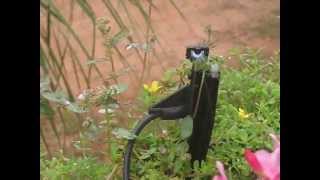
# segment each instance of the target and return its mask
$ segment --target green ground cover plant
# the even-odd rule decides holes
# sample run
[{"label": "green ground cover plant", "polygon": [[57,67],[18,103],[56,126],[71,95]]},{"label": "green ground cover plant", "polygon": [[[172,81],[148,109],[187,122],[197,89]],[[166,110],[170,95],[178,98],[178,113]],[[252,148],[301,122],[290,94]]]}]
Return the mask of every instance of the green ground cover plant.
[{"label": "green ground cover plant", "polygon": [[[41,179],[65,180],[78,179],[122,179],[122,159],[127,140],[132,138],[137,138],[132,158],[131,179],[152,179],[156,180],[171,179],[183,179],[188,176],[197,179],[210,179],[216,172],[216,160],[224,163],[227,175],[232,180],[244,180],[255,179],[255,175],[250,169],[243,156],[245,148],[249,148],[253,150],[262,149],[272,149],[272,140],[268,137],[269,133],[280,134],[280,128],[280,61],[279,56],[281,52],[277,52],[271,57],[263,57],[258,49],[230,49],[230,56],[226,57],[216,56],[209,57],[209,62],[220,64],[221,78],[219,89],[217,109],[211,144],[206,161],[198,168],[198,162],[195,163],[195,171],[191,170],[190,156],[187,152],[188,146],[185,140],[190,135],[192,128],[191,118],[177,121],[167,121],[155,120],[137,137],[132,136],[130,132],[139,119],[135,118],[128,118],[128,125],[117,122],[118,113],[127,114],[117,106],[118,102],[114,97],[128,88],[121,85],[106,88],[93,95],[88,95],[79,102],[68,103],[67,96],[42,88],[42,112],[51,118],[53,108],[62,108],[66,111],[72,111],[78,113],[85,113],[88,118],[83,121],[77,146],[82,155],[72,156],[61,153],[52,154],[49,158],[44,141],[42,141],[40,157],[41,161],[40,171]],[[190,71],[191,64],[185,61],[179,68],[169,70],[165,73],[162,79],[143,87],[135,109],[139,113],[146,112],[147,107],[174,91],[187,82],[186,76]],[[98,135],[104,135],[106,148],[101,150],[108,160],[100,160],[90,151],[90,143],[95,142]],[[98,107],[104,115],[104,120],[89,119],[93,107]],[[236,68],[229,67],[224,64],[231,58],[240,62],[240,66]],[[49,82],[43,81],[42,87],[47,87]]]}]

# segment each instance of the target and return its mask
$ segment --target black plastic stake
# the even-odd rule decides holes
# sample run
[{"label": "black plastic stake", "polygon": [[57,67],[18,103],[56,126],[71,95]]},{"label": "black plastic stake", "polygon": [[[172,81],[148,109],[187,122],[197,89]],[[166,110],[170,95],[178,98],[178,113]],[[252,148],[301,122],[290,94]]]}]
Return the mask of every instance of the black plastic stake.
[{"label": "black plastic stake", "polygon": [[[193,164],[194,161],[198,160],[200,165],[202,160],[205,160],[209,146],[212,131],[214,124],[215,115],[217,98],[218,94],[219,76],[220,73],[216,70],[212,70],[204,74],[204,78],[201,86],[202,77],[204,72],[201,70],[197,72],[193,66],[192,74],[190,78],[191,79],[192,95],[192,106],[193,124],[193,128],[192,135],[188,138],[189,148],[189,152],[192,158],[191,163]],[[205,61],[208,59],[209,49],[208,47],[195,46],[187,48],[186,58],[192,61]]]},{"label": "black plastic stake", "polygon": [[[148,116],[138,123],[137,127],[133,131],[134,135],[139,135],[143,128],[154,119],[159,118],[163,120],[175,120],[186,117],[188,115],[192,116],[193,120],[193,128],[192,133],[188,140],[189,148],[189,152],[191,155],[191,160],[192,166],[194,161],[199,160],[199,166],[204,159],[205,161],[208,150],[214,124],[219,82],[219,70],[213,66],[209,71],[199,69],[198,71],[193,65],[191,77],[189,77],[191,81],[189,85],[187,85],[168,97],[156,104],[150,107]],[[207,46],[192,46],[187,48],[185,57],[191,61],[208,61],[209,49]],[[135,140],[129,140],[126,152],[124,157],[123,176],[123,180],[129,180],[130,166],[130,160]]]},{"label": "black plastic stake", "polygon": [[[214,123],[219,81],[219,73],[217,69],[206,72],[203,80],[202,87],[201,86],[202,76],[205,71],[201,70],[197,71],[194,66],[190,77],[191,83],[157,104],[150,108],[149,113],[159,113],[161,118],[164,120],[172,120],[185,117],[190,114],[193,118],[193,129],[192,134],[188,140],[190,153],[192,158],[191,163],[198,159],[200,165],[202,160],[205,160],[209,146],[212,131]],[[209,48],[205,46],[192,46],[187,48],[185,57],[191,61],[208,61]],[[202,94],[199,95],[200,89]]]}]

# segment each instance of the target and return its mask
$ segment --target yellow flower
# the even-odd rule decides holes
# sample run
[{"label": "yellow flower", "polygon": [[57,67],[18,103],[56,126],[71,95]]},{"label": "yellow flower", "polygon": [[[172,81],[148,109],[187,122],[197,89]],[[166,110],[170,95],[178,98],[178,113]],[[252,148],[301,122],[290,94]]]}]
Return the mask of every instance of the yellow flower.
[{"label": "yellow flower", "polygon": [[159,82],[157,81],[152,81],[150,88],[149,86],[145,84],[143,85],[144,89],[150,93],[156,93],[161,87],[160,85],[159,87]]},{"label": "yellow flower", "polygon": [[239,112],[238,113],[240,118],[242,119],[246,119],[252,114],[247,113],[241,108],[239,108]]}]

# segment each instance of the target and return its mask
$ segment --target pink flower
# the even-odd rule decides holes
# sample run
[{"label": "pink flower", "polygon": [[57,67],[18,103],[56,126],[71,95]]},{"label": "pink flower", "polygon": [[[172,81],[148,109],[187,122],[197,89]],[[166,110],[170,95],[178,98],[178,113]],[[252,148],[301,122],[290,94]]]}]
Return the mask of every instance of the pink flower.
[{"label": "pink flower", "polygon": [[254,172],[263,180],[280,180],[280,139],[273,134],[270,134],[270,135],[274,142],[273,152],[269,152],[265,150],[259,150],[254,153],[251,150],[247,149],[245,151],[245,158]]},{"label": "pink flower", "polygon": [[228,180],[227,176],[225,174],[224,168],[223,164],[219,161],[217,161],[216,164],[216,166],[220,175],[218,175],[214,176],[212,180]]}]

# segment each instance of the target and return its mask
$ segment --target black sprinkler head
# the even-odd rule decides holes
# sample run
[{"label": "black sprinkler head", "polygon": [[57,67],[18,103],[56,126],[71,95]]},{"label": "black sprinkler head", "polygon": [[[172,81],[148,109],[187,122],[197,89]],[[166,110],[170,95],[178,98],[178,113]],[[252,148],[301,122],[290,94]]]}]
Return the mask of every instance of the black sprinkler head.
[{"label": "black sprinkler head", "polygon": [[204,60],[208,57],[209,53],[209,49],[208,46],[204,45],[199,45],[195,46],[188,46],[186,50],[186,58],[192,61],[195,61]]}]

